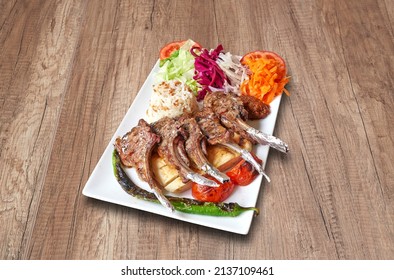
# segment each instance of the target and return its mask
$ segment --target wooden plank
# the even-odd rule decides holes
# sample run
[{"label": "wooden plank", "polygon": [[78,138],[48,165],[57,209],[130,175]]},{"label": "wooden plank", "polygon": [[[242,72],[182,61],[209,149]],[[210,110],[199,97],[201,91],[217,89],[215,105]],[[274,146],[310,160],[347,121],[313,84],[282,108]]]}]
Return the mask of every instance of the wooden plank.
[{"label": "wooden plank", "polygon": [[[349,172],[349,178],[352,182],[352,191],[354,198],[353,210],[358,212],[358,220],[362,233],[362,246],[367,258],[390,258],[394,252],[394,208],[393,204],[394,190],[394,148],[394,114],[393,76],[394,72],[394,43],[390,17],[387,17],[387,7],[381,3],[377,6],[375,1],[350,1],[340,4],[337,16],[340,38],[352,96],[356,104],[360,122],[354,130],[348,127],[346,133],[348,138],[353,137],[351,143],[354,150],[346,154],[346,168]],[[356,135],[364,140],[357,139]]]},{"label": "wooden plank", "polygon": [[[200,1],[158,0],[67,2],[37,1],[1,1],[0,6],[0,203],[0,258],[5,259],[392,259],[394,255],[394,189],[393,96],[394,49],[392,21],[394,8],[392,1],[331,1],[327,0],[307,1],[280,0],[276,1]],[[191,38],[207,47],[214,48],[220,43],[230,52],[239,54],[258,49],[274,50],[286,59],[292,79],[288,87],[292,96],[283,98],[274,134],[287,141],[291,152],[286,156],[271,150],[266,169],[272,180],[270,184],[263,182],[258,202],[261,212],[254,220],[249,235],[243,236],[203,227],[120,206],[83,197],[82,189],[105,148],[155,62],[161,46],[168,42]]]},{"label": "wooden plank", "polygon": [[[105,203],[102,209],[97,209],[97,205],[81,195],[82,188],[135,95],[154,63],[153,58],[150,62],[144,57],[153,57],[151,53],[154,45],[150,48],[144,38],[145,26],[150,23],[150,5],[145,2],[133,3],[120,2],[115,5],[111,2],[97,4],[90,2],[86,10],[86,20],[81,31],[81,39],[70,85],[65,101],[59,124],[62,128],[56,136],[47,179],[40,204],[40,211],[34,231],[30,258],[71,258],[84,255],[88,258],[103,258],[108,255],[109,243],[119,231],[121,236],[126,234],[124,230],[118,230],[123,222],[113,223],[114,206]],[[60,162],[56,156],[62,155],[68,160]],[[94,248],[86,251],[77,249],[86,246]],[[98,248],[95,244],[104,242],[106,246]],[[113,234],[103,235],[104,230]],[[135,22],[129,22],[130,18],[135,18]]]},{"label": "wooden plank", "polygon": [[[305,171],[308,176],[314,199],[311,203],[316,203],[321,212],[321,217],[326,227],[329,243],[333,248],[336,258],[374,258],[392,255],[392,226],[390,220],[392,210],[387,205],[379,190],[381,186],[377,178],[371,153],[365,147],[369,145],[363,126],[363,117],[357,101],[354,97],[348,64],[354,64],[347,61],[347,52],[342,46],[340,30],[343,26],[350,27],[356,20],[348,16],[358,4],[354,3],[347,9],[335,9],[334,3],[327,1],[303,6],[291,3],[279,9],[290,15],[294,30],[289,29],[289,25],[277,25],[281,35],[279,42],[285,45],[290,37],[293,45],[287,45],[285,53],[291,68],[291,74],[294,78],[291,85],[290,106],[300,132],[302,141],[302,153],[292,151],[291,155],[304,160]],[[311,244],[307,245],[316,248],[321,258],[330,257],[318,244],[317,248]],[[364,7],[355,14],[361,18],[367,16],[370,10]],[[297,185],[303,199],[307,197],[305,185]],[[292,183],[300,180],[292,177],[292,173],[286,173]],[[375,232],[374,225],[377,219],[382,219]],[[294,252],[293,258],[308,258]],[[321,14],[311,13],[307,10],[321,11]],[[281,125],[279,120],[278,128],[284,128],[288,123]],[[289,112],[286,108],[281,107],[285,115]],[[345,17],[351,18],[345,23],[341,23]],[[365,31],[358,26],[357,31],[362,33]],[[349,50],[355,50],[348,41]],[[290,196],[299,198],[295,192]],[[381,42],[388,42],[387,36]],[[308,205],[306,200],[301,206]],[[382,112],[391,112],[385,108]],[[305,226],[307,220],[300,223]],[[298,243],[290,242],[294,247]],[[355,62],[360,57],[353,57]],[[274,199],[279,202],[284,198]],[[342,11],[339,16],[335,12]],[[382,73],[390,73],[384,69]],[[278,215],[283,219],[284,214]],[[322,231],[315,228],[317,233]],[[389,148],[393,144],[388,142]],[[316,213],[310,217],[317,217]],[[295,232],[302,232],[301,228]]]},{"label": "wooden plank", "polygon": [[75,3],[54,4],[50,2],[31,1],[24,3],[19,1],[12,6],[2,26],[0,40],[2,45],[0,70],[2,74],[0,79],[1,91],[0,98],[1,114],[0,135],[1,143],[0,162],[1,194],[0,222],[2,226],[0,232],[0,259],[20,259],[26,258],[25,251],[29,242],[46,173],[49,155],[50,155],[58,118],[68,80],[69,71],[73,62],[74,48],[78,34],[72,31],[79,25],[81,7]]}]

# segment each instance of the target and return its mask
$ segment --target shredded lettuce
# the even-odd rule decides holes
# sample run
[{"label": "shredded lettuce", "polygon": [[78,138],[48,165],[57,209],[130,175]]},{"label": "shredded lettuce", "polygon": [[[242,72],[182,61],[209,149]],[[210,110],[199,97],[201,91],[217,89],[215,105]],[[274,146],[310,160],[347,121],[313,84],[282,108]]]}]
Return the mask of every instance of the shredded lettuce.
[{"label": "shredded lettuce", "polygon": [[199,89],[199,85],[197,81],[193,79],[195,69],[194,62],[195,58],[190,52],[190,47],[188,42],[178,50],[173,52],[169,58],[160,61],[160,67],[158,72],[156,76],[156,82],[159,83],[165,81],[177,80],[188,86],[195,94]]},{"label": "shredded lettuce", "polygon": [[240,86],[243,82],[248,80],[248,69],[240,63],[241,56],[232,55],[230,52],[224,53],[222,45],[218,45],[216,49],[209,50],[196,46],[194,41],[189,39],[180,49],[175,51],[167,58],[160,61],[160,68],[156,76],[156,83],[160,83],[164,81],[168,81],[177,80],[186,85],[197,95],[197,101],[203,100],[206,94],[211,91],[217,91],[232,92],[240,95]]}]

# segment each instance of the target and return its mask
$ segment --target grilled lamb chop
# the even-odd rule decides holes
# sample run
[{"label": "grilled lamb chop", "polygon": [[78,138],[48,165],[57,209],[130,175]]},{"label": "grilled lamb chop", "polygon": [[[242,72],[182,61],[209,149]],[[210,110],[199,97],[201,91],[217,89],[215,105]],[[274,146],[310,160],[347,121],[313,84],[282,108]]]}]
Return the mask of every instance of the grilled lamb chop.
[{"label": "grilled lamb chop", "polygon": [[187,131],[183,128],[181,123],[174,119],[165,117],[152,124],[152,127],[156,134],[158,134],[161,138],[157,151],[160,157],[161,157],[169,164],[173,166],[177,169],[180,176],[183,182],[190,180],[199,184],[213,187],[217,187],[219,185],[216,182],[212,181],[197,173],[190,169],[187,161],[186,163],[182,156],[183,148],[185,144],[185,140],[188,139],[188,135]]},{"label": "grilled lamb chop", "polygon": [[205,97],[204,102],[204,107],[212,109],[220,118],[220,120],[224,126],[238,133],[243,137],[251,141],[261,143],[259,144],[267,145],[282,152],[287,153],[288,151],[288,145],[281,140],[273,136],[264,133],[248,125],[244,120],[248,119],[248,113],[243,104],[242,100],[238,97],[229,93],[225,94],[224,92],[212,92]]},{"label": "grilled lamb chop", "polygon": [[232,137],[233,133],[221,125],[220,120],[212,109],[208,108],[202,108],[202,110],[196,113],[195,116],[201,131],[206,137],[209,144],[213,145],[225,142],[230,142]]},{"label": "grilled lamb chop", "polygon": [[250,152],[242,148],[231,140],[232,138],[232,132],[224,127],[222,125],[218,116],[214,112],[211,108],[204,107],[202,111],[198,112],[195,117],[200,128],[203,134],[206,136],[208,143],[213,145],[218,144],[222,145],[240,154],[242,158],[251,163],[253,167],[269,181],[270,181],[269,177],[265,173],[262,167],[254,158]]},{"label": "grilled lamb chop", "polygon": [[115,142],[115,147],[119,154],[123,164],[128,167],[135,167],[138,175],[142,180],[147,182],[162,205],[174,212],[173,206],[163,194],[159,185],[153,176],[150,166],[150,159],[152,151],[160,141],[160,137],[152,131],[151,127],[142,118],[136,127],[133,128],[121,138],[119,136]]},{"label": "grilled lamb chop", "polygon": [[216,179],[222,183],[227,182],[231,179],[227,175],[221,172],[217,169],[211,164],[209,162],[205,156],[203,147],[205,147],[205,143],[206,139],[202,133],[194,117],[184,115],[186,116],[179,117],[179,121],[188,133],[189,135],[185,143],[186,152],[188,156],[200,170],[202,170]]}]

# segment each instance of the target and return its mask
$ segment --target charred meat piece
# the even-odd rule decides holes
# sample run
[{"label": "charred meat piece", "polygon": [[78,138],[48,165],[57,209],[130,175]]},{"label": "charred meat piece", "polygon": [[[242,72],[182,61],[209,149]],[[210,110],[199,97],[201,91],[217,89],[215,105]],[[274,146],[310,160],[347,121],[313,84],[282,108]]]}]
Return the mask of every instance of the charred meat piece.
[{"label": "charred meat piece", "polygon": [[183,156],[181,156],[179,151],[183,149],[179,147],[184,145],[184,140],[187,136],[186,132],[180,127],[177,121],[173,119],[168,117],[164,117],[157,121],[152,125],[154,132],[161,136],[161,141],[158,147],[157,151],[160,157],[161,157],[169,164],[177,168],[183,181],[184,182],[188,181],[187,174],[192,171],[188,167],[186,162],[183,160]]},{"label": "charred meat piece", "polygon": [[204,100],[204,109],[208,108],[212,110],[213,114],[215,114],[221,123],[225,126],[224,129],[232,131],[237,133],[255,144],[257,143],[255,139],[251,137],[244,129],[239,127],[238,122],[239,117],[245,120],[248,118],[248,113],[244,106],[242,101],[234,95],[229,93],[219,92],[212,92],[207,95]]},{"label": "charred meat piece", "polygon": [[240,99],[243,103],[244,107],[248,113],[248,119],[251,120],[256,120],[265,118],[270,112],[270,106],[266,104],[256,97],[243,94],[239,96]]},{"label": "charred meat piece", "polygon": [[121,158],[122,163],[127,167],[132,167],[136,168],[138,174],[143,181],[148,181],[150,176],[149,169],[149,165],[145,164],[151,153],[156,146],[160,141],[160,137],[152,131],[151,127],[142,119],[141,119],[136,127],[135,127],[121,138],[118,137],[115,142],[115,146]]},{"label": "charred meat piece", "polygon": [[221,125],[220,120],[213,110],[210,108],[204,108],[196,114],[195,117],[202,132],[206,137],[209,144],[214,145],[220,143],[227,142],[231,141],[232,136],[232,132],[227,129]]},{"label": "charred meat piece", "polygon": [[213,177],[222,183],[229,181],[230,179],[227,175],[221,172],[209,163],[207,159],[204,154],[203,147],[205,147],[204,143],[206,139],[202,133],[194,117],[188,116],[183,116],[178,120],[189,134],[189,136],[185,142],[185,146],[188,157],[193,161],[197,168],[205,172]]},{"label": "charred meat piece", "polygon": [[230,121],[234,121],[238,118],[242,118],[244,120],[248,120],[248,113],[244,106],[242,100],[235,95],[230,93],[226,93],[219,91],[215,92],[212,92],[207,95],[204,100],[204,108],[211,108],[217,115],[221,117],[223,116]]},{"label": "charred meat piece", "polygon": [[266,145],[285,153],[288,153],[288,145],[281,140],[271,135],[268,135],[248,125],[245,121],[248,117],[248,112],[246,111],[240,98],[232,94],[220,92],[212,92],[205,97],[204,102],[204,107],[211,108],[218,116],[222,124],[226,127],[238,133],[243,137],[251,141]]},{"label": "charred meat piece", "polygon": [[257,171],[270,181],[268,177],[264,172],[262,167],[254,158],[250,152],[242,148],[231,140],[233,136],[231,132],[227,128],[223,127],[218,116],[214,113],[212,109],[208,108],[205,108],[197,114],[196,119],[200,128],[202,132],[206,137],[209,143],[213,145],[218,144],[222,145],[238,153],[247,161],[252,164]]},{"label": "charred meat piece", "polygon": [[185,164],[186,166],[190,166],[190,161],[187,151],[186,153],[185,143],[184,139],[177,139],[176,144],[177,142],[177,152],[180,158]]},{"label": "charred meat piece", "polygon": [[153,176],[150,166],[150,160],[152,152],[160,141],[160,137],[152,131],[151,127],[142,118],[136,127],[133,128],[121,138],[117,138],[115,142],[115,148],[120,156],[122,162],[125,166],[136,168],[137,173],[142,180],[147,182],[158,199],[164,206],[172,211],[174,210],[172,205],[163,194],[159,185]]},{"label": "charred meat piece", "polygon": [[166,117],[165,117],[152,124],[153,130],[161,137],[161,141],[158,146],[157,151],[160,157],[161,157],[169,164],[173,166],[177,169],[182,181],[186,183],[188,180],[192,180],[194,182],[208,186],[217,187],[218,185],[217,183],[204,177],[197,173],[192,170],[184,159],[184,155],[182,155],[185,143],[189,136],[186,130],[182,126],[182,124],[175,119]]}]

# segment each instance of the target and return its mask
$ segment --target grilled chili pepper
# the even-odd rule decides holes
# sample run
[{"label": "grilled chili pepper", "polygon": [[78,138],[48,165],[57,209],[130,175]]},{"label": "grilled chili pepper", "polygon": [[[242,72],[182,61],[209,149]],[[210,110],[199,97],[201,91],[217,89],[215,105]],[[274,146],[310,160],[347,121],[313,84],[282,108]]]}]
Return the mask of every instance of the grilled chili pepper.
[{"label": "grilled chili pepper", "polygon": [[[193,199],[177,197],[166,196],[176,210],[187,213],[214,216],[226,216],[235,217],[246,211],[250,210],[254,211],[257,216],[259,212],[258,208],[252,207],[243,207],[236,203],[224,203],[202,202]],[[127,174],[124,170],[122,166],[118,152],[114,149],[112,160],[114,174],[117,180],[123,189],[125,191],[132,196],[143,200],[160,203],[154,194],[139,187],[131,181]]]}]

